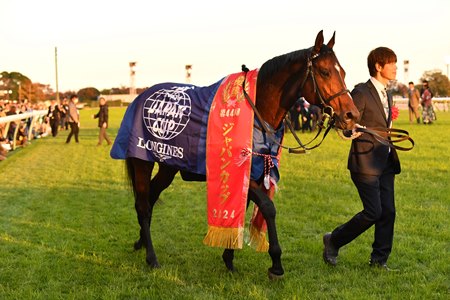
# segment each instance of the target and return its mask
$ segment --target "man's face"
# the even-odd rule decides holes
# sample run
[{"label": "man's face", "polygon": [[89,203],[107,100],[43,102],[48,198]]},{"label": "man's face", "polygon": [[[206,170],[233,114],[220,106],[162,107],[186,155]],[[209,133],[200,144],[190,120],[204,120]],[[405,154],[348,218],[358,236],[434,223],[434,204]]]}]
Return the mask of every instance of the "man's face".
[{"label": "man's face", "polygon": [[396,78],[397,67],[396,62],[391,62],[393,63],[386,63],[381,69],[380,75],[384,78],[388,80],[395,80]]}]

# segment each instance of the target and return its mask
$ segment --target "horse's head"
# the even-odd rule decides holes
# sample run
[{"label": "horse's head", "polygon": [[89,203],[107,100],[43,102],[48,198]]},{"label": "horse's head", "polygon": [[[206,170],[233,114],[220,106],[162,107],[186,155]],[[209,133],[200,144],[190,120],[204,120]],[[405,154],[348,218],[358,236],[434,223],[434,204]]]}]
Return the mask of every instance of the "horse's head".
[{"label": "horse's head", "polygon": [[315,44],[307,53],[308,57],[307,59],[306,72],[301,89],[301,95],[311,103],[321,105],[327,113],[332,115],[335,120],[335,127],[342,129],[353,129],[360,115],[347,88],[344,80],[345,76],[345,72],[332,49],[335,42],[335,32],[327,45],[324,44],[323,31],[320,31],[316,38]]}]

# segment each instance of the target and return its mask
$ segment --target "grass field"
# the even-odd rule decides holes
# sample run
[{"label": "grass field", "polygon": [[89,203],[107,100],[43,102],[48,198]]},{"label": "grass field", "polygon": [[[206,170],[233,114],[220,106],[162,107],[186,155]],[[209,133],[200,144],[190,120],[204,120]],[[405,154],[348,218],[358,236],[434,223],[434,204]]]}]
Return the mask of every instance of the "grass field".
[{"label": "grass field", "polygon": [[[126,184],[124,164],[109,157],[109,146],[96,147],[98,128],[91,116],[97,110],[81,110],[80,144],[63,144],[68,132],[62,130],[56,138],[49,137],[32,141],[31,146],[11,152],[7,160],[0,163],[0,299],[449,299],[450,295],[450,113],[438,112],[438,122],[432,125],[409,124],[404,110],[393,127],[407,129],[417,144],[412,151],[399,153],[403,171],[396,179],[396,195],[397,215],[393,252],[388,264],[400,271],[388,273],[368,267],[373,228],[341,250],[338,267],[328,267],[322,260],[322,235],[348,219],[362,207],[346,168],[347,154],[350,142],[342,140],[332,132],[320,147],[304,155],[283,154],[280,168],[281,178],[276,198],[278,231],[283,253],[285,276],[282,281],[270,282],[267,277],[270,259],[267,253],[257,253],[247,246],[236,252],[235,262],[238,272],[229,275],[221,260],[222,249],[205,247],[202,243],[206,228],[205,183],[185,183],[178,176],[161,197],[163,201],[154,209],[153,238],[161,269],[152,270],[145,264],[145,251],[134,251],[132,245],[139,235],[132,194]],[[111,122],[110,135],[115,136],[124,112],[124,108],[110,108]],[[289,134],[284,142],[288,145],[295,145]],[[301,138],[307,142],[313,135],[302,133]]]}]

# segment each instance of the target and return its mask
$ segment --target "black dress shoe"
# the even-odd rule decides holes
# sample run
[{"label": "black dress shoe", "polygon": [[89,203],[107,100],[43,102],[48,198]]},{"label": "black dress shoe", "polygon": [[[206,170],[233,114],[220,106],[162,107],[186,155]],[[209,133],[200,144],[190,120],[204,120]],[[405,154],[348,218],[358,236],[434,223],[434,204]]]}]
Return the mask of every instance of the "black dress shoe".
[{"label": "black dress shoe", "polygon": [[396,269],[389,268],[385,262],[376,262],[370,261],[369,263],[370,267],[375,268],[388,272],[397,272],[400,270]]},{"label": "black dress shoe", "polygon": [[323,251],[323,258],[325,262],[326,263],[335,266],[337,263],[338,249],[335,248],[331,241],[331,233],[326,233],[323,237],[324,250]]}]

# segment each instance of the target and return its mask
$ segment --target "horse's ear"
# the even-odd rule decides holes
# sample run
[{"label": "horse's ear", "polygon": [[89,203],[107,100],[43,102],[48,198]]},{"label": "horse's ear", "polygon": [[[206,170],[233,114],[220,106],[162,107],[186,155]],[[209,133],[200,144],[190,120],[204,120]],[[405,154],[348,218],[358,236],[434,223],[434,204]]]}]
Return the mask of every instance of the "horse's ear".
[{"label": "horse's ear", "polygon": [[321,30],[318,34],[315,41],[314,52],[317,53],[319,52],[323,44],[324,40],[323,34],[323,30]]},{"label": "horse's ear", "polygon": [[335,43],[335,32],[334,32],[332,37],[328,43],[327,46],[331,49],[332,49]]}]

